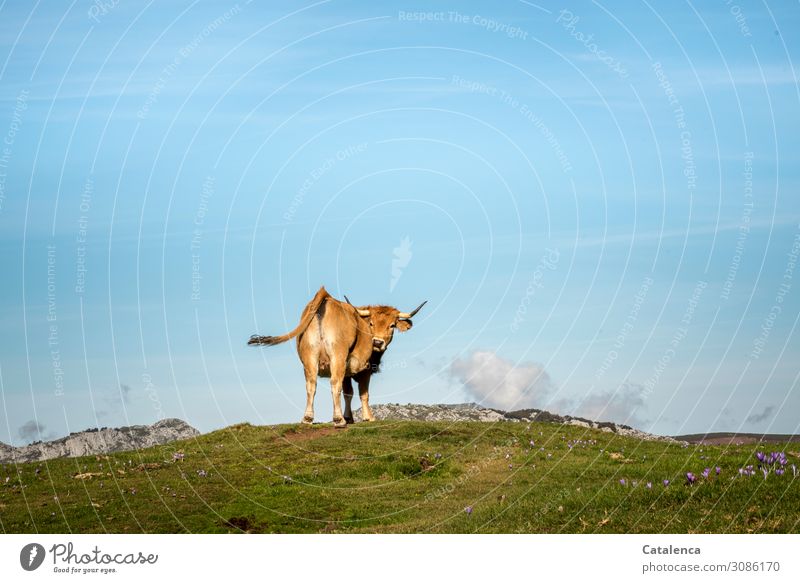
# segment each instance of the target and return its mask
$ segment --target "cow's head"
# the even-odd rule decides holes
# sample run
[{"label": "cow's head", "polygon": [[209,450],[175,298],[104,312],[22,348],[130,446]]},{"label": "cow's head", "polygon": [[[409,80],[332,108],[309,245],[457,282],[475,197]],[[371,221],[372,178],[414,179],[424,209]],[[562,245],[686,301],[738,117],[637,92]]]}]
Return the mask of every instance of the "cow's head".
[{"label": "cow's head", "polygon": [[413,326],[411,318],[428,302],[426,300],[411,312],[401,312],[392,306],[371,306],[355,307],[358,314],[369,327],[369,331],[373,338],[373,352],[384,352],[391,342],[395,329],[404,332]]}]

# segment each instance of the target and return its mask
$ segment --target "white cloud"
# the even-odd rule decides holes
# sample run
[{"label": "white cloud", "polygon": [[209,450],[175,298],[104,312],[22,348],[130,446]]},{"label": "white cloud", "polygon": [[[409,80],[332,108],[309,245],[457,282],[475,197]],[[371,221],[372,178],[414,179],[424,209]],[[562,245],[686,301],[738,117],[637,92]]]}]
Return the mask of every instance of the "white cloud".
[{"label": "white cloud", "polygon": [[504,359],[490,351],[475,351],[464,359],[455,359],[449,369],[449,375],[462,383],[466,392],[479,403],[485,406],[506,410],[541,407],[552,387],[551,379],[542,366],[536,363],[524,363],[515,365],[512,361]]},{"label": "white cloud", "polygon": [[582,400],[569,407],[571,415],[585,418],[596,421],[610,421],[630,425],[641,425],[643,421],[640,416],[645,402],[643,388],[639,385],[626,383],[616,389],[588,395]]}]

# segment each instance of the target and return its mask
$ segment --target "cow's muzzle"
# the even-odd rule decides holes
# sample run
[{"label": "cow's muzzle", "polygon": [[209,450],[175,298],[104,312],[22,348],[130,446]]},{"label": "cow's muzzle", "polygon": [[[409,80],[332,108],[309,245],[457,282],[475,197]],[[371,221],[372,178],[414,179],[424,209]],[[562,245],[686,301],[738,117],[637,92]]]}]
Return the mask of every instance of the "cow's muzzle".
[{"label": "cow's muzzle", "polygon": [[377,338],[373,338],[373,348],[378,351],[382,351],[385,350],[386,345],[385,340]]}]

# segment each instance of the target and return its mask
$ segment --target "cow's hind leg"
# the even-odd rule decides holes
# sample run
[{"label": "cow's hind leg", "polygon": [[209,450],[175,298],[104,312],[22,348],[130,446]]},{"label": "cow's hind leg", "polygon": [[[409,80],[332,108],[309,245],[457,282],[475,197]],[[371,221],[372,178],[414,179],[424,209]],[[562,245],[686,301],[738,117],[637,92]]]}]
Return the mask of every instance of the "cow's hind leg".
[{"label": "cow's hind leg", "polygon": [[359,378],[358,382],[359,394],[362,406],[362,419],[365,421],[375,421],[369,404],[369,393],[370,375],[366,374]]},{"label": "cow's hind leg", "polygon": [[308,362],[303,362],[305,375],[307,400],[305,412],[302,421],[305,424],[312,424],[314,417],[314,402],[316,389],[318,370],[318,359],[315,355],[308,358]]},{"label": "cow's hind leg", "polygon": [[331,375],[330,379],[333,402],[333,423],[335,427],[340,428],[346,427],[346,422],[343,416],[341,405],[341,396],[346,366],[346,361],[342,358],[331,358],[330,366],[331,370]]},{"label": "cow's hind leg", "polygon": [[354,393],[351,378],[349,377],[344,378],[342,383],[344,400],[345,404],[343,417],[344,416],[345,423],[350,424],[354,423],[353,415],[351,408],[351,404]]}]

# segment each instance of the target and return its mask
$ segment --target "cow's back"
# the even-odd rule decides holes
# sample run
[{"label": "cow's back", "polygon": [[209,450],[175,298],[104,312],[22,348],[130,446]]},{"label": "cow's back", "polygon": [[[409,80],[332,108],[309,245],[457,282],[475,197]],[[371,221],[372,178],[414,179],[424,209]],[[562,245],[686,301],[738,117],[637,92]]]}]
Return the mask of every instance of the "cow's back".
[{"label": "cow's back", "polygon": [[321,304],[313,321],[297,339],[298,354],[303,362],[316,360],[318,364],[318,375],[324,377],[330,377],[331,371],[330,365],[332,360],[340,359],[347,363],[346,375],[350,376],[362,368],[358,362],[351,362],[351,352],[357,341],[359,332],[358,325],[359,317],[351,307],[336,300],[329,296]]}]

